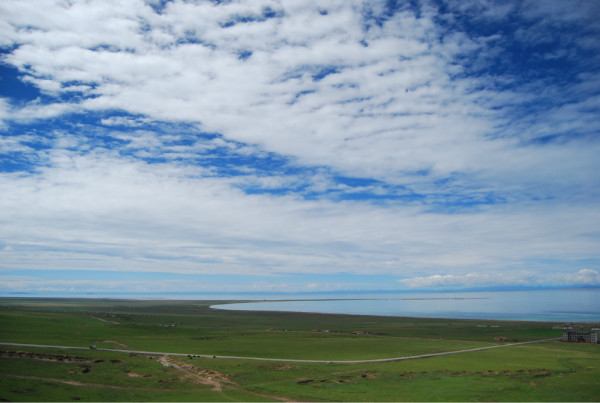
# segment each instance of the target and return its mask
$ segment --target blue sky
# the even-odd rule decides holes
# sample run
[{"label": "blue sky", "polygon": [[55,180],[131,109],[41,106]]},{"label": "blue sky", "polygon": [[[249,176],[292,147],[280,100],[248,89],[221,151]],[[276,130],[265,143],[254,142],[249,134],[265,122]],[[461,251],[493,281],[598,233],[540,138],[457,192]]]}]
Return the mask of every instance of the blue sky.
[{"label": "blue sky", "polygon": [[495,287],[600,286],[600,3],[593,1],[152,1],[5,1],[0,6],[0,292],[232,292],[459,289]]}]

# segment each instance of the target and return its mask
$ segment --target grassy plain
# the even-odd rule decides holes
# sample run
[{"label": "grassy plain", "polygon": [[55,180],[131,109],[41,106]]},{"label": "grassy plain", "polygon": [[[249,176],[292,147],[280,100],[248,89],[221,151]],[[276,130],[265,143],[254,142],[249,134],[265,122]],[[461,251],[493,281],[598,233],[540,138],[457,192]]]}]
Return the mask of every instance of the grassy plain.
[{"label": "grassy plain", "polygon": [[[289,401],[597,401],[600,394],[600,345],[548,342],[407,361],[359,364],[328,364],[153,356],[92,350],[65,350],[0,346],[0,401]],[[86,347],[94,343],[99,347],[192,354],[327,360],[357,360],[415,355],[495,345],[497,335],[520,341],[559,338],[562,332],[551,328],[557,323],[434,319],[215,310],[208,307],[216,301],[140,301],[85,299],[52,299],[0,298],[0,342],[77,346]]]}]

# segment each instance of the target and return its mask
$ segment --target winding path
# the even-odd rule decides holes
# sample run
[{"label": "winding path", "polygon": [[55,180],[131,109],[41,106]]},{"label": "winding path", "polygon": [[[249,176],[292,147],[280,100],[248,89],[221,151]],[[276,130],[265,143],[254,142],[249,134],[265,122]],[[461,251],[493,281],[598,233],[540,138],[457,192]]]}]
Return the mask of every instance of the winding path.
[{"label": "winding path", "polygon": [[[479,351],[523,345],[543,342],[556,341],[561,339],[552,338],[554,339],[548,339],[497,345],[460,350],[444,352],[401,357],[361,360],[304,360],[296,359],[274,358],[249,357],[237,356],[224,356],[195,354],[156,352],[133,350],[98,348],[96,350],[101,351],[142,354],[146,355],[167,356],[178,356],[185,357],[190,356],[197,358],[231,359],[279,362],[308,363],[337,364],[353,364],[376,363],[419,359]],[[14,343],[0,342],[0,345],[18,347],[48,348],[80,350],[88,350],[91,348],[85,347],[48,345]]]}]

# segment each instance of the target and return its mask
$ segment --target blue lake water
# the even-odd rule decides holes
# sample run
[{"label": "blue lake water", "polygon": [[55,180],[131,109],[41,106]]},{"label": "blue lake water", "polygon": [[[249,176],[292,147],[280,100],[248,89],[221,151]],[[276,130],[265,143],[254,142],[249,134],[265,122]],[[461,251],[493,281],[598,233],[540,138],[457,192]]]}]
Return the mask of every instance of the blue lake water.
[{"label": "blue lake water", "polygon": [[507,320],[565,322],[600,322],[600,289],[574,289],[568,290],[499,291],[473,292],[419,293],[359,294],[329,297],[333,299],[253,302],[215,305],[212,308],[232,310],[279,311],[371,315],[385,316]]},{"label": "blue lake water", "polygon": [[0,293],[0,297],[87,298],[134,299],[147,300],[207,300],[216,301],[223,300],[256,301],[248,303],[238,303],[212,306],[219,309],[269,311],[285,311],[389,316],[513,320],[523,320],[561,322],[600,322],[600,288],[586,289],[513,291],[457,292],[366,292],[276,293],[103,293],[58,293],[54,292],[42,293]]}]

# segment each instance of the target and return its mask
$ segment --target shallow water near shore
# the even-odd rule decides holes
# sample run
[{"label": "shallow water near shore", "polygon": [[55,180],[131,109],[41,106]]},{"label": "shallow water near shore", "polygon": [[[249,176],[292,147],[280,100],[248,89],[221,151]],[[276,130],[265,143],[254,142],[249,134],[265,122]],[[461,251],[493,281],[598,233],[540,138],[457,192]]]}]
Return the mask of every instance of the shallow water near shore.
[{"label": "shallow water near shore", "polygon": [[311,300],[268,301],[214,305],[213,308],[232,310],[304,312],[409,317],[421,317],[467,319],[509,320],[562,322],[600,322],[600,289],[573,289],[569,290],[492,291],[478,292],[412,293],[357,294]]}]

